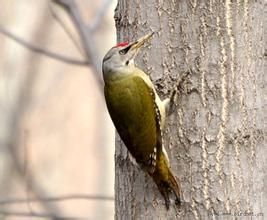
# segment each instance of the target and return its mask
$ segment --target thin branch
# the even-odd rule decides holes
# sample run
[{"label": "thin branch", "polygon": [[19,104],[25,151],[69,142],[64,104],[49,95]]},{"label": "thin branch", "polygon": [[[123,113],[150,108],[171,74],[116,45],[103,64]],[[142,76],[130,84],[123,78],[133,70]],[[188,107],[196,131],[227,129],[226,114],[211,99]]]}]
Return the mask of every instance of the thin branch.
[{"label": "thin branch", "polygon": [[93,20],[89,26],[90,31],[93,33],[96,31],[103,18],[106,13],[106,12],[110,6],[112,2],[111,0],[103,0],[103,2],[99,10],[98,10],[96,15]]},{"label": "thin branch", "polygon": [[70,64],[85,66],[87,66],[91,64],[87,61],[81,61],[74,59],[76,58],[67,57],[63,55],[52,52],[34,45],[33,45],[30,43],[21,38],[10,32],[1,27],[0,28],[0,33],[13,40],[19,44],[32,51],[60,61]]},{"label": "thin branch", "polygon": [[55,216],[47,213],[31,212],[27,212],[11,210],[6,210],[0,209],[0,217],[1,215],[5,216],[9,216],[24,217],[44,218],[48,219],[47,218],[55,220],[88,220],[88,218],[82,217],[66,216],[67,217],[59,216]]},{"label": "thin branch", "polygon": [[50,12],[53,17],[58,23],[67,35],[71,40],[76,48],[80,53],[83,57],[84,56],[84,52],[83,52],[81,47],[80,45],[75,38],[69,29],[65,24],[64,22],[56,12],[54,9],[52,4],[50,2],[49,4],[49,8]]},{"label": "thin branch", "polygon": [[71,195],[66,195],[55,197],[50,197],[32,198],[12,198],[0,199],[0,205],[4,205],[20,203],[33,202],[43,201],[48,202],[57,202],[69,200],[91,200],[110,201],[114,201],[114,197],[110,196],[98,195],[77,194],[69,194]]},{"label": "thin branch", "polygon": [[94,71],[99,74],[96,74],[96,75],[101,86],[102,83],[103,85],[103,82],[100,76],[101,70],[101,63],[96,50],[94,41],[90,30],[88,30],[87,26],[84,22],[83,18],[81,17],[81,13],[75,1],[73,0],[51,0],[51,1],[60,6],[67,12],[75,26],[78,32],[84,49],[88,60],[90,60],[92,64]]}]

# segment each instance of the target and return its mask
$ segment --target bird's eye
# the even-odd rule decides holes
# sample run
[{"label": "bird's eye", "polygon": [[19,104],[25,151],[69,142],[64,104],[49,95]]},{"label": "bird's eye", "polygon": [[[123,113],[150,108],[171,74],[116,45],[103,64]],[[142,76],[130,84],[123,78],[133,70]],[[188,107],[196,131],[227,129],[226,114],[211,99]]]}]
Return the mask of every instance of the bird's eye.
[{"label": "bird's eye", "polygon": [[125,55],[127,51],[124,49],[123,49],[119,51],[120,56],[121,55]]},{"label": "bird's eye", "polygon": [[132,46],[128,46],[124,48],[120,50],[119,51],[120,56],[121,55],[125,55],[129,50],[131,47]]}]

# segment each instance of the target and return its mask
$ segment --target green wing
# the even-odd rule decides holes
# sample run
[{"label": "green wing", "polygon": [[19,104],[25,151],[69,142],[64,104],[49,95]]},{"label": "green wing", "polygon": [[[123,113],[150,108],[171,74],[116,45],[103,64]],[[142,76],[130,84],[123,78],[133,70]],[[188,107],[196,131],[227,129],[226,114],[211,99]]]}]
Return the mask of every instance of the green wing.
[{"label": "green wing", "polygon": [[160,126],[160,113],[155,102],[155,95],[153,89],[149,87],[141,77],[137,75],[138,76],[128,76],[121,79],[114,80],[111,82],[105,85],[105,98],[108,109],[113,122],[121,138],[130,152],[136,160],[143,168],[148,169],[153,173],[156,162],[157,156],[162,149],[162,136]]}]

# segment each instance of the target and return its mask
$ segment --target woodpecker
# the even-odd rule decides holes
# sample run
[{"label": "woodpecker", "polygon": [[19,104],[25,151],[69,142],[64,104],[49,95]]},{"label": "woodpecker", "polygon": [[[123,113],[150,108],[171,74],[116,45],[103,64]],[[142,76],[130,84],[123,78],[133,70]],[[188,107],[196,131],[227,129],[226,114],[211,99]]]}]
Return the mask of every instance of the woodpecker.
[{"label": "woodpecker", "polygon": [[104,90],[105,100],[109,113],[117,131],[128,150],[135,159],[139,166],[152,177],[165,201],[166,208],[169,209],[170,203],[169,193],[174,193],[176,199],[175,201],[178,206],[181,202],[181,193],[179,181],[173,175],[170,168],[169,158],[163,145],[163,137],[162,132],[164,128],[166,114],[173,105],[175,94],[174,91],[170,98],[161,101],[148,75],[140,69],[134,65],[134,60],[140,48],[152,37],[154,33],[150,33],[139,39],[131,43],[126,42],[120,43],[110,49],[104,57],[102,65],[104,82],[105,83]]}]

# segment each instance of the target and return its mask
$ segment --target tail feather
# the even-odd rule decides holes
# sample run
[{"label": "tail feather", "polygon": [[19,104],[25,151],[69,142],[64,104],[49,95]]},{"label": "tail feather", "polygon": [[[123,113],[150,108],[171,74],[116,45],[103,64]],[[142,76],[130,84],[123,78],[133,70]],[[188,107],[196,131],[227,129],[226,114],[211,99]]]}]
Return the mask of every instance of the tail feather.
[{"label": "tail feather", "polygon": [[170,169],[169,170],[169,185],[172,190],[174,193],[176,197],[176,201],[175,201],[177,205],[181,205],[181,189],[179,180],[175,178]]},{"label": "tail feather", "polygon": [[165,201],[165,204],[168,211],[170,204],[170,197],[169,197],[171,192],[175,194],[176,199],[175,201],[176,205],[180,206],[181,204],[181,189],[179,181],[174,176],[169,168],[168,168],[167,172],[168,172],[166,176],[161,174],[164,174],[157,171],[160,171],[158,170],[157,169],[153,176],[152,174],[154,180],[157,185],[157,186]]}]

